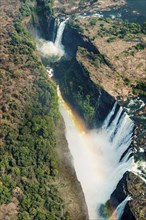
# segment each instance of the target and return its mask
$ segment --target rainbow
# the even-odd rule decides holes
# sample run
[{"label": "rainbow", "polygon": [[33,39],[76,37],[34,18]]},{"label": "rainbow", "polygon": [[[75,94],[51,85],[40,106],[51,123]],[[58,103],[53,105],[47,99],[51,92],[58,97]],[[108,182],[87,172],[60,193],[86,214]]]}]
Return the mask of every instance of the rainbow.
[{"label": "rainbow", "polygon": [[[115,137],[115,143],[111,140],[110,136],[114,131],[109,132],[110,126],[105,127],[98,130],[88,130],[83,120],[79,116],[76,111],[72,109],[68,103],[64,101],[58,87],[59,107],[60,112],[62,115],[65,123],[66,131],[66,137],[68,144],[69,149],[73,157],[74,162],[74,166],[78,180],[80,181],[85,197],[86,202],[88,207],[89,219],[97,220],[101,219],[105,220],[105,216],[103,219],[100,214],[101,210],[101,207],[104,207],[104,214],[106,217],[106,219],[110,219],[112,214],[112,220],[117,220],[117,212],[111,212],[115,209],[112,207],[105,207],[106,202],[109,200],[112,193],[125,172],[131,168],[133,160],[133,158],[120,161],[122,155],[128,147],[131,140],[132,131],[133,125],[131,121],[126,117],[128,116],[123,115],[122,111],[117,114],[119,119],[115,118],[115,124],[118,120],[118,123],[120,123],[120,116],[121,118],[121,124],[117,124],[115,125],[120,127]],[[129,129],[129,137],[120,134],[123,126],[126,126],[125,129]],[[126,141],[123,147],[122,143],[123,139]],[[111,129],[115,129],[113,123],[111,126]]]}]

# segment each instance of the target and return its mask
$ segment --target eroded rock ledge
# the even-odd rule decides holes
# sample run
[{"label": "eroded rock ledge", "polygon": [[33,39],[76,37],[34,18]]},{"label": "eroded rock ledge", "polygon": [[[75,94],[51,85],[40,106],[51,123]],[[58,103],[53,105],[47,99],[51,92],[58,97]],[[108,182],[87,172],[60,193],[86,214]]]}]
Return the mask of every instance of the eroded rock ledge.
[{"label": "eroded rock ledge", "polygon": [[[100,97],[101,99],[97,101],[105,100],[101,95],[103,90],[109,93],[122,106],[123,106],[129,115],[134,121],[136,126],[135,131],[134,140],[132,144],[135,157],[135,160],[141,160],[138,156],[134,149],[138,150],[142,147],[145,151],[145,136],[138,132],[139,128],[143,133],[145,129],[145,120],[144,116],[146,111],[145,102],[145,94],[141,90],[139,93],[143,106],[131,114],[126,109],[130,105],[128,101],[136,99],[138,95],[135,93],[131,84],[126,82],[132,81],[133,85],[136,87],[137,81],[143,78],[143,82],[145,81],[144,74],[145,63],[143,59],[145,51],[145,47],[139,50],[136,45],[144,42],[145,36],[140,33],[134,38],[143,37],[143,41],[137,41],[133,39],[128,41],[116,39],[112,42],[107,42],[107,37],[103,38],[104,44],[100,43],[100,39],[93,41],[91,37],[94,35],[89,35],[90,31],[90,26],[89,28],[89,33],[86,26],[84,25],[88,34],[80,33],[80,28],[76,29],[76,27],[67,25],[63,37],[63,42],[68,54],[71,58],[69,62],[63,61],[57,68],[57,80],[59,80],[62,87],[62,92],[64,96],[73,106],[77,106],[77,110],[85,120],[90,121],[92,125],[93,121],[86,118],[83,112],[78,105],[78,103],[73,103],[72,98],[78,99],[75,96],[76,92],[76,88],[80,85],[85,93],[83,97],[86,97],[86,90],[91,91],[95,87],[100,92],[96,94],[95,90],[93,90],[95,97]],[[128,172],[123,180],[126,186],[124,194],[128,193],[133,198],[127,206],[123,219],[128,216],[129,219],[144,219],[145,208],[143,206],[144,196],[144,181],[138,176],[131,172]],[[126,58],[118,55],[118,63],[114,57],[118,53],[123,54],[132,49],[134,49],[134,53],[126,55],[130,61],[126,65]],[[137,65],[136,74],[130,70],[133,58],[136,62],[133,66]],[[115,43],[120,44],[121,42],[121,48],[117,51],[109,48],[114,48]],[[94,114],[93,118],[97,120],[103,116]],[[121,74],[119,71],[119,65],[127,69],[127,71],[121,70]],[[137,189],[139,189],[139,195],[136,200],[135,194]],[[110,105],[106,108],[104,105],[104,110],[107,115],[106,109],[110,109]],[[93,105],[93,109],[99,109],[91,102]],[[113,100],[109,98],[109,104]],[[88,86],[88,82],[90,82],[90,89]],[[130,214],[129,207],[131,211],[131,217],[128,213]],[[109,55],[111,50],[111,56]],[[81,29],[83,26],[80,25]],[[63,77],[61,74],[63,72]]]}]

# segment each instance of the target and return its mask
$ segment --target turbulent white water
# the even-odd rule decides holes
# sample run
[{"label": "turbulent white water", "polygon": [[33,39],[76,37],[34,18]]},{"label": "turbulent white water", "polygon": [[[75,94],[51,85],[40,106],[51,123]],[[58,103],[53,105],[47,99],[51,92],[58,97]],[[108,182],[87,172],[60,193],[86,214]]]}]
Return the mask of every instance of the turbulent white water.
[{"label": "turbulent white water", "polygon": [[[133,161],[133,157],[129,158],[131,153],[131,149],[128,150],[126,154],[122,157],[124,152],[128,149],[132,139],[133,123],[129,118],[125,112],[124,114],[121,106],[117,112],[117,103],[114,104],[113,108],[107,117],[103,124],[102,128],[99,130],[87,130],[84,124],[77,114],[73,113],[72,111],[63,100],[59,91],[60,105],[60,111],[64,119],[66,128],[66,137],[70,151],[73,157],[74,165],[78,179],[81,183],[88,209],[89,215],[89,220],[98,220],[103,218],[99,214],[99,209],[101,204],[103,204],[107,201],[125,172],[131,168]],[[58,56],[58,59],[64,55],[64,48],[62,44],[62,39],[63,33],[67,19],[62,21],[59,25],[54,43],[40,40],[39,49],[44,56]]]},{"label": "turbulent white water", "polygon": [[54,24],[52,36],[52,42],[55,42],[57,30],[59,25],[60,25],[60,21],[57,17],[54,22]]},{"label": "turbulent white water", "polygon": [[66,136],[68,143],[69,148],[74,160],[74,165],[78,179],[81,183],[88,209],[89,215],[89,219],[92,220],[92,219],[97,220],[102,219],[98,211],[99,207],[107,201],[125,172],[131,168],[133,163],[133,157],[129,158],[130,153],[131,155],[131,150],[127,151],[124,157],[120,160],[122,156],[125,151],[129,146],[131,142],[133,129],[134,125],[125,113],[124,114],[121,108],[115,113],[117,104],[114,105],[113,108],[105,120],[101,129],[102,130],[87,130],[77,115],[71,111],[71,109],[66,105],[59,92],[60,106],[60,111],[64,119],[66,128]]},{"label": "turbulent white water", "polygon": [[131,198],[130,196],[127,196],[117,207],[110,219],[111,220],[121,220],[121,218],[123,214],[125,207],[128,201],[132,199]]},{"label": "turbulent white water", "polygon": [[[77,114],[71,110],[69,106],[64,102],[59,91],[60,107],[60,111],[64,119],[66,128],[66,138],[68,142],[68,146],[73,157],[74,165],[78,180],[80,181],[85,197],[88,209],[89,217],[90,220],[98,220],[103,218],[99,214],[99,209],[101,204],[105,204],[112,194],[123,175],[127,170],[131,169],[133,161],[133,157],[130,157],[131,149],[127,150],[130,144],[132,139],[132,134],[134,125],[127,115],[128,114],[124,113],[121,107],[117,110],[117,103],[114,104],[113,108],[105,120],[101,129],[99,130],[88,130],[82,121]],[[62,44],[62,39],[63,33],[67,19],[60,23],[57,31],[56,38],[54,42],[48,42],[40,39],[39,45],[39,49],[44,56],[57,56],[59,60],[64,54],[64,48]],[[127,149],[126,154],[122,155]],[[117,212],[122,213],[122,210]]]},{"label": "turbulent white water", "polygon": [[[49,57],[47,58],[52,57],[54,57],[54,60],[58,60],[65,54],[64,47],[62,44],[62,39],[63,33],[66,23],[68,19],[67,17],[67,19],[59,23],[59,21],[58,20],[56,25],[59,25],[56,36],[55,42],[50,41],[46,41],[46,40],[40,38],[36,39],[37,44],[37,48],[40,52],[42,57]],[[52,33],[55,34],[55,33],[56,32]]]},{"label": "turbulent white water", "polygon": [[139,161],[135,163],[134,164],[134,165],[132,169],[132,172],[136,175],[138,175],[146,184],[146,162],[144,161]]},{"label": "turbulent white water", "polygon": [[62,21],[59,26],[56,37],[55,42],[55,46],[60,49],[64,50],[64,48],[62,44],[62,39],[65,26],[68,19],[67,19],[63,21]]}]

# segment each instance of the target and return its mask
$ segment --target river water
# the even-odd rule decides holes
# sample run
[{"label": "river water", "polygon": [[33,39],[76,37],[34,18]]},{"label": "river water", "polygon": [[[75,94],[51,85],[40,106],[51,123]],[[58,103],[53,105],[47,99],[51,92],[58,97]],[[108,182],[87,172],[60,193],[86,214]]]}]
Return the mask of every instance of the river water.
[{"label": "river water", "polygon": [[[65,124],[65,131],[66,137],[68,144],[69,149],[72,155],[75,169],[77,177],[81,184],[84,194],[87,206],[90,219],[99,220],[97,219],[105,220],[100,211],[101,205],[105,204],[114,190],[115,190],[118,183],[126,171],[131,169],[133,165],[133,157],[130,157],[132,150],[129,146],[131,142],[132,138],[133,128],[134,124],[129,118],[126,113],[124,113],[121,107],[117,111],[117,103],[114,104],[113,109],[109,113],[103,124],[103,125],[100,129],[88,130],[83,120],[79,117],[77,113],[71,109],[69,105],[64,101],[58,87],[59,104],[59,108],[60,112],[63,117]],[[113,213],[112,220],[119,220],[123,213],[126,204],[129,200],[124,200],[119,206],[117,210]],[[128,147],[130,149],[127,151]],[[126,152],[124,155],[125,150]]]},{"label": "river water", "polygon": [[83,14],[83,16],[93,16],[109,18],[115,19],[119,19],[128,20],[130,22],[132,22],[142,24],[146,21],[146,0],[126,0],[126,4],[125,5],[118,8],[109,7],[109,10],[105,11],[97,11],[97,13],[93,13],[95,14],[88,12]]},{"label": "river water", "polygon": [[139,12],[142,17],[143,15],[146,19],[146,0],[127,0],[127,5],[132,12],[133,10]]},{"label": "river water", "polygon": [[[134,22],[142,24],[143,23],[146,21],[146,0],[126,0],[127,4],[126,5],[121,7],[121,8],[117,10],[113,10],[113,12],[111,9],[112,14],[115,14],[117,17],[118,15],[124,20],[128,20],[130,22]],[[106,12],[107,14],[108,16],[108,12]]]},{"label": "river water", "polygon": [[[124,113],[122,108],[117,106],[116,102],[103,123],[102,127],[98,130],[96,129],[92,130],[88,130],[83,120],[79,117],[77,113],[73,111],[67,103],[63,99],[59,90],[58,89],[59,103],[59,109],[61,113],[65,123],[66,137],[68,144],[69,149],[73,157],[73,161],[78,180],[80,181],[85,196],[85,200],[88,208],[89,218],[92,219],[99,220],[97,219],[105,220],[100,210],[101,205],[105,204],[110,197],[112,193],[125,172],[132,169],[133,163],[133,157],[131,157],[132,149],[128,147],[130,146],[132,140],[133,130],[134,125],[126,113]],[[65,52],[62,43],[62,37],[64,29],[66,22],[66,20],[60,23],[57,33],[56,37],[55,42],[51,44],[47,48],[48,42],[43,42],[43,47],[39,48],[44,55],[48,55],[51,48],[53,49],[54,47],[60,51]],[[119,206],[114,214],[114,218],[111,220],[119,220],[118,216],[122,216],[125,206],[129,199],[125,199]]]}]

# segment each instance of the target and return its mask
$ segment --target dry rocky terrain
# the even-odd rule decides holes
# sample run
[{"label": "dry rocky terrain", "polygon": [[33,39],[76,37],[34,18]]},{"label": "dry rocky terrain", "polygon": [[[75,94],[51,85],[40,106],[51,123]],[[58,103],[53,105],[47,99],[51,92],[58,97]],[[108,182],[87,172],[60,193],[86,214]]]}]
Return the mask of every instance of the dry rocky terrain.
[{"label": "dry rocky terrain", "polygon": [[125,0],[121,0],[117,1],[113,0],[105,0],[107,1],[101,0],[94,0],[96,1],[89,0],[91,1],[86,0],[82,1],[78,0],[74,1],[70,0],[55,0],[54,5],[55,14],[57,15],[61,13],[66,14],[82,13],[93,12],[109,10],[109,7],[113,7],[117,8],[120,7],[125,4]]},{"label": "dry rocky terrain", "polygon": [[[110,94],[115,97],[121,96],[123,100],[126,100],[128,96],[132,95],[132,87],[129,85],[136,85],[137,81],[140,80],[143,82],[146,81],[146,63],[145,59],[146,55],[146,48],[141,50],[134,50],[134,47],[142,42],[146,46],[146,37],[144,34],[134,35],[133,34],[132,39],[121,39],[113,35],[107,34],[107,36],[99,35],[97,34],[101,32],[101,26],[108,29],[113,25],[117,26],[116,22],[111,20],[111,23],[103,21],[99,19],[95,25],[91,25],[92,19],[86,18],[78,20],[80,24],[83,28],[83,34],[89,38],[92,42],[110,63],[110,67],[103,64],[98,61],[98,57],[94,60],[92,56],[86,56],[86,51],[79,51],[77,55],[78,60],[83,63],[83,64],[89,71],[91,79],[95,82],[103,87]],[[112,39],[113,36],[116,37]],[[108,41],[111,39],[111,42]]]},{"label": "dry rocky terrain", "polygon": [[[134,97],[138,95],[133,93],[133,88],[137,83],[137,81],[146,82],[146,63],[145,59],[146,55],[146,49],[144,48],[139,50],[136,46],[139,44],[145,45],[146,37],[142,34],[133,36],[131,40],[128,39],[124,40],[119,38],[109,39],[114,36],[99,36],[102,28],[106,29],[115,24],[114,21],[108,22],[99,21],[91,25],[91,21],[87,19],[82,19],[79,22],[82,27],[84,35],[91,40],[94,45],[98,48],[100,52],[111,65],[105,65],[93,54],[89,53],[86,49],[78,48],[77,59],[88,71],[92,80],[97,84],[103,87],[106,91],[117,99],[121,97],[122,101],[126,101],[128,97]],[[31,98],[35,91],[35,81],[38,80],[38,72],[37,68],[28,68],[29,62],[28,56],[22,53],[16,55],[11,49],[10,43],[11,39],[11,34],[14,30],[14,24],[13,20],[21,5],[19,0],[1,0],[0,30],[1,36],[1,53],[0,94],[0,118],[1,128],[7,124],[8,129],[14,129],[21,125],[23,114],[18,114],[19,112],[23,112],[26,104],[31,103]],[[66,155],[59,161],[66,161],[64,165],[60,162],[59,167],[60,174],[63,171],[63,175],[59,174],[59,178],[56,184],[60,184],[65,179],[65,184],[60,190],[60,195],[69,203],[69,210],[72,216],[76,215],[75,211],[81,214],[79,206],[75,203],[81,203],[78,199],[77,191],[80,190],[77,182],[77,188],[73,188],[73,193],[69,192],[72,187],[72,183],[76,180],[74,173],[69,176],[68,175],[71,169],[67,165],[68,163]],[[134,198],[134,201],[129,202],[132,211],[138,220],[144,219],[145,208],[144,185],[143,181],[139,178],[130,174],[129,178],[128,189]],[[0,205],[0,220],[8,219],[15,220],[19,210],[19,202],[17,199],[21,194],[19,188],[15,187],[11,201],[7,204]],[[80,11],[87,12],[90,8],[89,0],[84,4],[79,6],[79,1],[64,1],[55,1],[54,7],[56,14],[63,13],[67,14]],[[92,4],[92,10],[106,10],[110,6],[118,7],[122,4],[126,4],[124,0],[118,1],[110,0],[108,1],[100,0]],[[137,124],[135,143],[134,143],[137,148],[140,146],[145,147],[145,137],[141,138],[137,138],[144,130],[144,126],[141,122]],[[62,150],[67,153],[66,143],[63,132],[60,133],[58,129],[57,149],[59,156]],[[136,115],[145,117],[146,112],[146,107],[136,113]],[[0,147],[3,147],[5,134],[0,134]],[[13,110],[16,108],[18,116],[13,115]],[[60,142],[64,143],[62,149],[60,147]],[[36,52],[33,52],[36,57]],[[71,200],[74,200],[73,204]]]},{"label": "dry rocky terrain", "polygon": [[[98,19],[93,17],[91,18],[76,19],[78,25],[76,27],[80,26],[79,30],[84,37],[85,41],[89,39],[104,57],[106,61],[106,64],[99,55],[88,51],[86,48],[80,47],[78,49],[76,57],[78,62],[86,69],[89,74],[90,79],[95,83],[100,86],[118,101],[122,105],[127,102],[129,102],[129,106],[133,104],[130,104],[130,100],[137,99],[138,95],[142,98],[143,102],[143,108],[136,110],[129,116],[134,120],[136,127],[134,134],[133,145],[136,150],[135,159],[138,160],[142,160],[138,157],[140,148],[143,148],[143,151],[146,151],[146,137],[145,132],[146,110],[145,99],[146,95],[145,91],[146,77],[146,38],[145,34],[141,32],[136,34],[134,33],[129,34],[125,33],[123,37],[118,37],[121,21],[118,22],[114,20],[108,19]],[[145,207],[144,205],[146,201],[145,196],[145,182],[137,175],[132,174],[134,173],[129,173],[127,180],[127,184],[129,193],[133,199],[129,202],[131,210],[137,220],[145,220]],[[142,91],[135,90],[138,84],[139,83],[144,84]],[[116,28],[117,35],[112,32],[112,27]],[[145,159],[145,153],[143,153],[143,157],[142,161],[146,160]],[[144,175],[145,171],[143,169]]]}]

